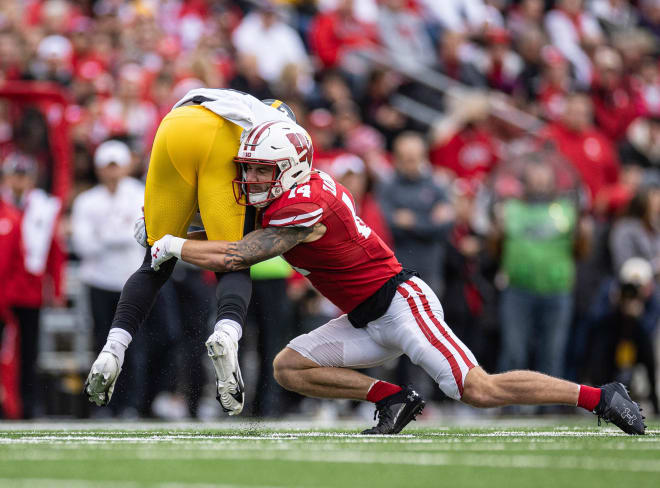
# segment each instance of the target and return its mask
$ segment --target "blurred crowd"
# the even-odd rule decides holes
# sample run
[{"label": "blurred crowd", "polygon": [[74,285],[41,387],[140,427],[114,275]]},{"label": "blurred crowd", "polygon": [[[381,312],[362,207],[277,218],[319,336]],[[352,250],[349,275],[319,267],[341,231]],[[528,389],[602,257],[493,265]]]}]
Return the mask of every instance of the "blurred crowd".
[{"label": "blurred crowd", "polygon": [[[142,251],[132,238],[133,222],[138,219],[151,145],[160,120],[188,90],[199,87],[230,88],[287,102],[314,139],[314,166],[331,174],[353,193],[360,217],[392,247],[405,267],[415,269],[442,299],[446,321],[490,372],[525,367],[595,385],[615,378],[629,385],[659,414],[656,380],[660,297],[660,0],[24,0],[0,0],[0,158],[2,165],[0,212],[0,321],[4,326],[0,377],[4,415],[27,418],[48,413],[38,367],[40,313],[44,307],[70,307],[63,282],[66,269],[76,263],[91,309],[90,349],[97,353],[104,341],[124,282],[141,262]],[[208,380],[203,347],[213,306],[214,275],[179,264],[128,356],[108,416],[197,417]],[[272,358],[295,334],[313,329],[339,313],[284,262],[275,260],[253,267],[254,289],[248,328],[240,347],[254,415],[274,417],[321,406],[304,402],[280,389],[272,378]],[[403,359],[379,374],[399,383],[420,381],[417,368]],[[433,383],[418,386],[429,397],[441,400]]]}]

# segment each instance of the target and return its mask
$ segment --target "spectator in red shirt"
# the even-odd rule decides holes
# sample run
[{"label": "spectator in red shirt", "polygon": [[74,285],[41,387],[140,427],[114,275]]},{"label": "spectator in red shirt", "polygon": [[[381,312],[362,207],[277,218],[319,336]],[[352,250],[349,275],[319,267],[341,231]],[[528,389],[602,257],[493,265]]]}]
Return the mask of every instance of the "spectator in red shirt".
[{"label": "spectator in red shirt", "polygon": [[594,80],[591,87],[591,93],[596,123],[606,136],[618,142],[624,136],[626,130],[630,124],[640,113],[636,101],[638,96],[623,78],[623,66],[621,57],[617,51],[608,47],[602,47],[597,50],[595,57],[595,71]]},{"label": "spectator in red shirt", "polygon": [[595,205],[600,193],[604,188],[617,182],[619,173],[619,159],[611,141],[604,133],[594,126],[592,119],[592,105],[588,95],[578,92],[567,95],[565,109],[561,119],[547,126],[544,136],[556,144],[559,150],[577,170],[581,177],[591,206]]},{"label": "spectator in red shirt", "polygon": [[486,123],[488,115],[488,101],[485,97],[474,94],[456,104],[448,117],[443,120],[433,131],[430,159],[436,171],[448,171],[451,178],[476,179],[483,179],[498,162],[495,139],[488,128]]},{"label": "spectator in red shirt", "polygon": [[17,206],[21,213],[21,236],[24,255],[14,280],[14,286],[8,290],[12,311],[18,322],[20,330],[20,381],[24,418],[30,418],[39,411],[38,385],[36,371],[41,306],[47,301],[54,303],[61,303],[65,255],[56,235],[58,226],[61,203],[58,198],[50,196],[44,191],[35,187],[37,179],[37,163],[30,156],[14,153],[6,158],[3,168],[4,180],[3,198],[12,204]]},{"label": "spectator in red shirt", "polygon": [[316,55],[324,68],[344,67],[345,56],[352,51],[372,48],[377,42],[377,36],[375,27],[365,23],[356,18],[353,13],[353,0],[340,0],[335,10],[318,14],[312,21],[309,32],[309,41],[311,49]]},{"label": "spectator in red shirt", "polygon": [[14,281],[19,271],[20,264],[23,260],[21,243],[20,222],[20,212],[9,204],[0,199],[0,281],[3,285],[0,288],[0,344],[2,339],[3,326],[9,315],[10,303],[10,293],[15,286]]},{"label": "spectator in red shirt", "polygon": [[[17,349],[16,334],[9,331],[5,335],[5,325],[11,321],[11,301],[10,293],[15,287],[14,281],[19,271],[23,259],[21,243],[20,218],[20,212],[12,206],[0,199],[0,281],[1,285],[0,290],[0,348],[4,351],[13,351]],[[20,418],[20,397],[17,381],[18,371],[17,359],[0,363],[0,387],[3,391],[0,400],[0,418],[4,417],[15,419]],[[16,330],[15,322],[12,322],[13,330]]]}]

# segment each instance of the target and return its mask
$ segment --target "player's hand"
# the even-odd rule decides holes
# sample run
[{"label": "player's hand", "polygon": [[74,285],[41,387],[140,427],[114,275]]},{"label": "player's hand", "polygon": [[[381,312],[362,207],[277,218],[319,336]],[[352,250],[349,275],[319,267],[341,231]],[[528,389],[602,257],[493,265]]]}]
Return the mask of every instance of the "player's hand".
[{"label": "player's hand", "polygon": [[147,239],[147,235],[144,214],[144,207],[142,207],[142,216],[137,219],[134,224],[134,238],[142,247],[146,248],[148,244]]},{"label": "player's hand", "polygon": [[158,271],[161,265],[168,260],[175,256],[172,254],[170,249],[172,240],[177,238],[173,236],[168,234],[163,237],[154,243],[151,249],[151,266],[154,270]]}]

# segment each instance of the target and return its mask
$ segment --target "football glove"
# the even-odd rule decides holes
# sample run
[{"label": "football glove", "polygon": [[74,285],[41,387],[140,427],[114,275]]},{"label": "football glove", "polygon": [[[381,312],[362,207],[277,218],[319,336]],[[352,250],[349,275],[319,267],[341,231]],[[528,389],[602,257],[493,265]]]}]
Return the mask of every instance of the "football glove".
[{"label": "football glove", "polygon": [[138,244],[145,248],[148,246],[146,227],[144,213],[144,207],[142,207],[142,216],[137,219],[134,224],[134,237]]},{"label": "football glove", "polygon": [[173,257],[181,258],[181,252],[185,239],[180,238],[167,234],[152,245],[151,250],[151,267],[157,272],[162,264]]}]

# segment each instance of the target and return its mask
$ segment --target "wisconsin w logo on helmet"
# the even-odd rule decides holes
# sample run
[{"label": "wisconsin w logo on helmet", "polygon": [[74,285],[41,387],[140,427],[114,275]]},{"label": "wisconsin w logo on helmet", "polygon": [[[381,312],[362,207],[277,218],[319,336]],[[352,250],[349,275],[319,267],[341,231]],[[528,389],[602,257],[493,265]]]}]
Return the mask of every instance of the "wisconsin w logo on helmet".
[{"label": "wisconsin w logo on helmet", "polygon": [[310,177],[313,158],[313,151],[311,139],[304,128],[292,122],[278,121],[267,121],[256,126],[242,134],[239,151],[234,160],[238,168],[237,177],[234,181],[234,194],[237,202],[242,205],[265,206],[299,183],[306,182]]},{"label": "wisconsin w logo on helmet", "polygon": [[313,151],[309,137],[298,133],[288,133],[287,137],[292,144],[296,149],[298,153],[299,159],[302,162],[307,162],[309,159],[309,163],[311,167],[311,164],[313,155]]}]

